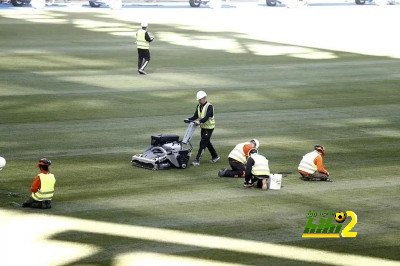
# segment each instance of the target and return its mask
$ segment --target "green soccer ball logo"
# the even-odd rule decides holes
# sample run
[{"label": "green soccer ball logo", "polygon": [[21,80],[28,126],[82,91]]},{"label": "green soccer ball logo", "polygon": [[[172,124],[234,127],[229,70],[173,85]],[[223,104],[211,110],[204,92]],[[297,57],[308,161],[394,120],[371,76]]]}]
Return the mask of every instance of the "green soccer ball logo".
[{"label": "green soccer ball logo", "polygon": [[343,212],[337,212],[335,215],[335,220],[339,223],[343,223],[345,221],[346,217],[345,213]]}]

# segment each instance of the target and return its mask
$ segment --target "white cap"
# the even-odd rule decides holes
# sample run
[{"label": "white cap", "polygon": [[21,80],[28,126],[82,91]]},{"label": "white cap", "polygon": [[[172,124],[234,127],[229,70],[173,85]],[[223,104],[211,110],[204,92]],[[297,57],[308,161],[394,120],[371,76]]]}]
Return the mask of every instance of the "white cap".
[{"label": "white cap", "polygon": [[148,23],[146,22],[142,22],[141,25],[141,27],[148,27]]},{"label": "white cap", "polygon": [[199,100],[207,96],[206,92],[202,91],[198,91],[196,96],[197,100]]}]

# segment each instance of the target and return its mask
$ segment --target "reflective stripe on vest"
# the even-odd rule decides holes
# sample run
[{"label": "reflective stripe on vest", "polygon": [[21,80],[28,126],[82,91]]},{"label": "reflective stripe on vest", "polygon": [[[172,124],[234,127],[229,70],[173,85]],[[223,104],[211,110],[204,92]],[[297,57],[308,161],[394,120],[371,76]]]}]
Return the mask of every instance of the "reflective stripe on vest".
[{"label": "reflective stripe on vest", "polygon": [[54,194],[54,186],[56,181],[54,175],[49,173],[49,174],[40,173],[38,176],[39,176],[41,183],[41,188],[36,193],[32,193],[32,198],[37,201],[50,200],[51,200]]},{"label": "reflective stripe on vest", "polygon": [[254,164],[251,171],[254,176],[263,176],[270,175],[270,171],[268,161],[264,156],[257,154],[252,154],[251,157],[254,161]]},{"label": "reflective stripe on vest", "polygon": [[246,157],[243,150],[244,146],[249,143],[239,143],[241,144],[237,144],[233,150],[232,150],[228,156],[228,157],[240,162],[244,164],[246,164]]},{"label": "reflective stripe on vest", "polygon": [[[215,128],[215,122],[214,115],[215,115],[213,111],[213,116],[209,118],[206,122],[200,125],[201,127],[202,128],[207,129],[211,129]],[[205,117],[207,112],[207,110],[210,105],[211,104],[207,102],[203,107],[202,111],[200,111],[200,103],[198,106],[198,115],[199,119],[201,119]]]},{"label": "reflective stripe on vest", "polygon": [[138,50],[139,49],[149,49],[150,45],[148,41],[146,41],[145,37],[146,31],[143,29],[139,29],[136,34],[136,41]]},{"label": "reflective stripe on vest", "polygon": [[317,151],[313,151],[304,155],[297,169],[311,174],[317,171],[317,165],[315,165],[314,161],[317,156],[319,156],[319,154]]}]

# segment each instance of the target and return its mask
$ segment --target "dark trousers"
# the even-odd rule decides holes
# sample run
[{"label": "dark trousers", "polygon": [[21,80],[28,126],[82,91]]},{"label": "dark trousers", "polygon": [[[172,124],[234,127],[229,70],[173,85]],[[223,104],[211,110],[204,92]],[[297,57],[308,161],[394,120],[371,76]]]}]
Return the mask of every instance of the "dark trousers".
[{"label": "dark trousers", "polygon": [[213,158],[214,158],[218,157],[217,153],[213,146],[211,142],[211,137],[214,129],[203,129],[202,127],[201,132],[201,137],[199,150],[196,157],[196,160],[200,161],[201,158],[206,148],[208,149],[212,157]]},{"label": "dark trousers", "polygon": [[46,209],[51,208],[51,200],[37,201],[32,198],[33,197],[29,197],[22,205],[22,207],[27,208],[25,207],[33,208]]},{"label": "dark trousers", "polygon": [[301,173],[301,177],[299,178],[305,181],[326,181],[328,179],[328,175],[324,174],[325,173],[321,173],[317,171],[312,174],[305,175]]},{"label": "dark trousers", "polygon": [[243,177],[245,172],[245,165],[242,163],[238,161],[231,158],[228,158],[228,160],[232,170],[227,170],[224,175],[224,177]]},{"label": "dark trousers", "polygon": [[138,47],[137,51],[138,49],[138,70],[140,69],[145,61],[150,61],[150,53],[149,49],[139,49]]}]

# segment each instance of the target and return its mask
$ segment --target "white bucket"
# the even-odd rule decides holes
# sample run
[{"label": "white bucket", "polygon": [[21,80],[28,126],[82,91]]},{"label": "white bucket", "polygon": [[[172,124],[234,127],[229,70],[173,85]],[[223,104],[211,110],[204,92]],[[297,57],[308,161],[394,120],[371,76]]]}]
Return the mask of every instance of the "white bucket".
[{"label": "white bucket", "polygon": [[269,176],[268,183],[268,189],[277,190],[281,189],[282,175],[283,174],[272,174]]},{"label": "white bucket", "polygon": [[33,8],[38,9],[43,9],[45,7],[46,3],[46,1],[44,0],[32,0],[30,3]]},{"label": "white bucket", "polygon": [[122,7],[122,0],[110,0],[109,3],[109,7],[114,10],[121,9]]}]

